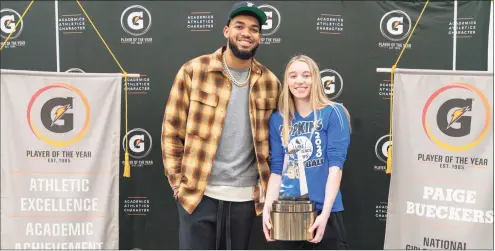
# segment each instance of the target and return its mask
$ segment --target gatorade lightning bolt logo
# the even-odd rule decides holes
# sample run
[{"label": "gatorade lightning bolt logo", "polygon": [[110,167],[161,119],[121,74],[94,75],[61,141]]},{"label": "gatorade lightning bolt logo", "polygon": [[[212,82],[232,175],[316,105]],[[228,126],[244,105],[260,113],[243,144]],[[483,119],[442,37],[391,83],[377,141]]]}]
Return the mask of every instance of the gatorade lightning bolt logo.
[{"label": "gatorade lightning bolt logo", "polygon": [[393,10],[383,15],[380,21],[380,30],[383,36],[388,39],[392,41],[400,41],[406,38],[409,34],[411,30],[411,20],[408,14],[403,11],[399,10]]},{"label": "gatorade lightning bolt logo", "polygon": [[392,26],[396,29],[397,29],[400,23],[401,22],[397,21],[393,23],[395,24]]},{"label": "gatorade lightning bolt logo", "polygon": [[150,152],[152,148],[152,138],[150,134],[146,130],[139,128],[135,128],[131,130],[123,137],[122,142],[123,150],[126,151],[126,135],[128,139],[129,155],[135,159],[141,159],[147,156]]},{"label": "gatorade lightning bolt logo", "polygon": [[343,90],[343,80],[341,75],[336,71],[332,69],[325,69],[320,71],[321,82],[324,88],[325,93],[330,99],[334,99],[338,98],[341,94]]},{"label": "gatorade lightning bolt logo", "polygon": [[10,39],[16,39],[21,33],[23,29],[23,22],[20,17],[22,16],[16,11],[12,9],[6,8],[0,10],[0,34],[1,38],[6,39],[10,34]]},{"label": "gatorade lightning bolt logo", "polygon": [[332,82],[330,81],[326,81],[324,84],[324,88],[325,88],[329,89],[331,86]]},{"label": "gatorade lightning bolt logo", "polygon": [[428,99],[423,109],[422,116],[422,122],[425,133],[429,139],[437,145],[450,151],[464,151],[474,147],[481,142],[487,135],[489,131],[491,119],[491,107],[488,100],[481,91],[472,85],[461,83],[454,83],[443,87],[434,92]]},{"label": "gatorade lightning bolt logo", "polygon": [[281,23],[281,16],[279,11],[273,6],[265,4],[259,6],[260,10],[264,11],[267,18],[266,22],[262,25],[263,35],[265,36],[269,36],[275,34],[279,28]]},{"label": "gatorade lightning bolt logo", "polygon": [[123,30],[130,35],[135,36],[140,36],[146,34],[149,30],[151,28],[152,20],[150,12],[144,7],[140,5],[132,5],[124,10],[121,15],[121,25]]},{"label": "gatorade lightning bolt logo", "polygon": [[55,122],[59,120],[66,112],[71,106],[70,103],[69,105],[65,105],[57,109],[55,113],[55,116],[52,122],[51,127],[55,124]]},{"label": "gatorade lightning bolt logo", "polygon": [[456,122],[468,111],[470,111],[471,107],[469,106],[468,106],[455,110],[452,114],[451,119],[446,129],[446,130],[450,128],[452,124]]},{"label": "gatorade lightning bolt logo", "polygon": [[134,25],[138,25],[138,21],[140,20],[144,20],[143,19],[141,16],[137,16],[135,17],[133,23],[134,21]]},{"label": "gatorade lightning bolt logo", "polygon": [[30,128],[34,135],[39,139],[51,145],[60,147],[70,145],[82,139],[88,130],[90,122],[90,107],[87,99],[79,89],[71,85],[63,83],[57,83],[45,86],[38,90],[31,98],[28,104],[27,113],[27,121]]}]

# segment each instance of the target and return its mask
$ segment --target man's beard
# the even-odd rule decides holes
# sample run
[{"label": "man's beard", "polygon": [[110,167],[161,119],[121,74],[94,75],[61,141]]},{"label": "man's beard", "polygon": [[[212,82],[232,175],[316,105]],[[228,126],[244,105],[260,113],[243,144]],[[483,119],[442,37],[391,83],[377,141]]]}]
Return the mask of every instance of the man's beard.
[{"label": "man's beard", "polygon": [[251,59],[256,53],[259,44],[249,51],[241,51],[235,44],[232,39],[229,39],[229,47],[235,56],[240,59],[245,60]]}]

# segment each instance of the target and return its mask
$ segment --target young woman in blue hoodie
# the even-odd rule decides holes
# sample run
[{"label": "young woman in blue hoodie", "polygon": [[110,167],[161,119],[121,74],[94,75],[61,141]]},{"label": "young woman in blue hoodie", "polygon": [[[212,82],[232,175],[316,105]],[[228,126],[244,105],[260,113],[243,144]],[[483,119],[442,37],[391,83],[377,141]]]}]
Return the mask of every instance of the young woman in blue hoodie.
[{"label": "young woman in blue hoodie", "polygon": [[318,66],[312,59],[301,54],[291,59],[287,65],[284,77],[284,83],[278,106],[278,111],[270,117],[270,142],[271,172],[266,195],[263,216],[263,230],[267,241],[272,241],[270,234],[272,227],[270,216],[273,201],[280,199],[297,198],[305,197],[315,204],[318,215],[309,230],[314,233],[314,239],[309,241],[283,241],[284,249],[347,249],[346,237],[343,219],[343,206],[340,185],[344,163],[346,159],[347,151],[350,141],[350,115],[343,105],[330,101],[324,93]]}]

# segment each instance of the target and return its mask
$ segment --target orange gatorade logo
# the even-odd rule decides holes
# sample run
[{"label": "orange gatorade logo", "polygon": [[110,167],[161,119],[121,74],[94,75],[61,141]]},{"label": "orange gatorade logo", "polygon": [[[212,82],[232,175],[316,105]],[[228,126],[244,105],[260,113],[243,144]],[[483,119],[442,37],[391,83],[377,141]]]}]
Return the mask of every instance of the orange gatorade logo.
[{"label": "orange gatorade logo", "polygon": [[437,145],[449,151],[464,151],[472,148],[482,142],[489,132],[491,117],[491,107],[486,97],[482,92],[472,85],[461,83],[455,83],[450,85],[443,87],[434,92],[428,99],[423,109],[422,116],[422,124],[425,132],[429,139]]},{"label": "orange gatorade logo", "polygon": [[28,104],[27,111],[27,119],[30,129],[37,138],[51,145],[60,147],[73,144],[82,139],[88,130],[90,122],[90,107],[87,99],[81,91],[75,87],[71,85],[63,83],[56,83],[44,87],[38,90],[31,98]]}]

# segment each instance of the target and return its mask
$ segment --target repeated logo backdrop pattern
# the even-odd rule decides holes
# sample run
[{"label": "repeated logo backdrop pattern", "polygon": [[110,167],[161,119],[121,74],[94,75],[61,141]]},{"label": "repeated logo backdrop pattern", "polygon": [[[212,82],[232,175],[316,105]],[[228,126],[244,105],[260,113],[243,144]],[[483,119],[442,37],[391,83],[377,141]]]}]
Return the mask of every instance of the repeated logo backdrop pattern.
[{"label": "repeated logo backdrop pattern", "polygon": [[[385,226],[389,178],[384,172],[388,142],[389,123],[390,75],[376,72],[377,67],[392,67],[422,9],[425,1],[254,1],[267,13],[268,21],[263,26],[264,36],[256,57],[282,79],[287,61],[296,54],[305,54],[315,59],[319,65],[326,94],[347,106],[352,116],[353,135],[343,177],[342,188],[348,237],[351,249],[382,249]],[[122,119],[122,140],[129,133],[132,178],[120,180],[120,249],[178,249],[178,233],[177,207],[163,172],[160,141],[161,125],[165,105],[174,76],[181,65],[191,58],[214,51],[225,43],[222,33],[232,1],[185,2],[175,1],[89,1],[81,3],[126,71],[132,73],[140,73],[142,77],[129,79],[129,131],[125,133],[125,123]],[[57,71],[56,31],[59,36],[60,71],[89,72],[120,72],[118,67],[76,2],[59,1],[58,6],[58,31],[55,26],[54,1],[37,1],[14,32],[13,25],[28,5],[28,1],[4,1],[1,6],[0,27],[3,42],[10,31],[15,33],[1,54],[1,67],[7,69]],[[430,2],[403,55],[399,68],[452,69],[453,31],[453,1],[441,2]],[[486,70],[490,1],[458,1],[457,70]],[[265,244],[259,217],[253,227],[251,249],[276,249],[277,244]],[[124,144],[122,145],[121,158],[123,171]]]}]

